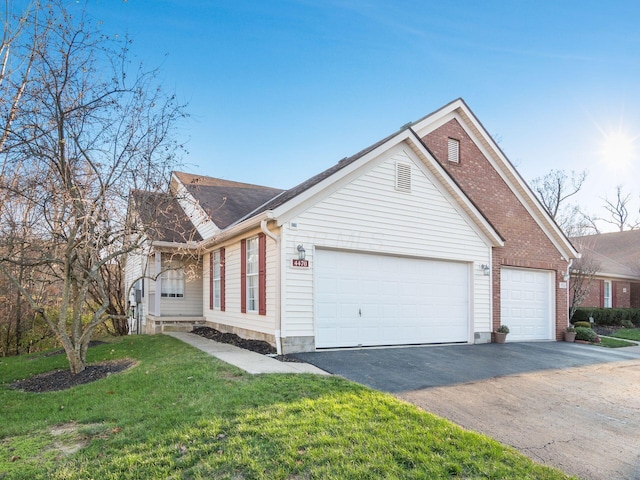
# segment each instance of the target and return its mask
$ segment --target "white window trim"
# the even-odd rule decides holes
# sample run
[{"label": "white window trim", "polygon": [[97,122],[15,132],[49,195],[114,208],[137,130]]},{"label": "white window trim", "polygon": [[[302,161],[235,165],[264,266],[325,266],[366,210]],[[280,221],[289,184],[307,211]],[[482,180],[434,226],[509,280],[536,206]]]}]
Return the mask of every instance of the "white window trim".
[{"label": "white window trim", "polygon": [[161,274],[161,298],[170,299],[182,299],[185,295],[185,279],[183,262],[177,259],[165,260],[162,265],[163,271]]},{"label": "white window trim", "polygon": [[212,280],[213,284],[213,305],[214,309],[221,309],[221,254],[220,250],[216,250],[218,251],[213,252],[213,276]]},{"label": "white window trim", "polygon": [[612,282],[609,280],[604,280],[603,297],[603,307],[606,308],[612,308]]},{"label": "white window trim", "polygon": [[259,312],[259,239],[257,236],[247,239],[246,244],[246,306],[247,312]]}]

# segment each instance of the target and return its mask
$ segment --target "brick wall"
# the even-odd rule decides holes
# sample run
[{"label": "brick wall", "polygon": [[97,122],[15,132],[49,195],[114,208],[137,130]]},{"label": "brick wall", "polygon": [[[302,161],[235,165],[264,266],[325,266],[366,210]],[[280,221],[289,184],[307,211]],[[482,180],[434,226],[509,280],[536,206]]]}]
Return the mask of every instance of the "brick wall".
[{"label": "brick wall", "polygon": [[615,308],[630,308],[630,282],[626,281],[613,281],[612,284],[613,301],[612,306]]},{"label": "brick wall", "polygon": [[[505,241],[504,247],[493,248],[493,324],[496,329],[500,324],[500,266],[511,266],[550,270],[555,271],[556,299],[556,339],[561,340],[568,321],[568,308],[567,289],[561,289],[557,286],[563,281],[569,263],[561,259],[561,254],[552,243],[456,120],[454,118],[422,139],[438,161],[443,166],[499,233]],[[447,161],[448,150],[448,138],[454,138],[460,141],[459,164]]]},{"label": "brick wall", "polygon": [[630,287],[631,288],[630,303],[631,308],[640,308],[640,283],[632,283]]},{"label": "brick wall", "polygon": [[603,288],[603,280],[593,279],[589,286],[588,292],[584,300],[581,302],[580,307],[591,307],[600,308],[603,304],[602,296]]}]

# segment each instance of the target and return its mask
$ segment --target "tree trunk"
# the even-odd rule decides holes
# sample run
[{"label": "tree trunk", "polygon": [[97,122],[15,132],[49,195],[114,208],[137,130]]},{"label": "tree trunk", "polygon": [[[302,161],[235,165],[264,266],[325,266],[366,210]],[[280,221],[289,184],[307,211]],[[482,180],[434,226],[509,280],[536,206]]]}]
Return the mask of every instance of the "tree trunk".
[{"label": "tree trunk", "polygon": [[[89,340],[76,340],[72,341],[72,339],[65,335],[61,340],[67,356],[71,373],[75,375],[85,370],[86,366],[86,354],[88,347]],[[60,337],[61,337],[60,331],[55,333]]]},{"label": "tree trunk", "polygon": [[86,366],[86,359],[81,358],[80,352],[74,349],[66,352],[70,367],[71,373],[75,375],[85,370]]}]

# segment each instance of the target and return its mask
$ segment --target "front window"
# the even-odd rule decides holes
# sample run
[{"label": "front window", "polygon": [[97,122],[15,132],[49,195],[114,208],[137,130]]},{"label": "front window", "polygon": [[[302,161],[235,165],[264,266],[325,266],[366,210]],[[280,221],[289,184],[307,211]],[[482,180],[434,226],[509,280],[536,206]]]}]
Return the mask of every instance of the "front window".
[{"label": "front window", "polygon": [[163,262],[163,271],[161,275],[161,296],[167,298],[184,298],[184,270],[182,262],[176,259],[172,259]]},{"label": "front window", "polygon": [[606,308],[611,308],[612,306],[612,286],[611,281],[604,281],[603,302],[603,307]]},{"label": "front window", "polygon": [[247,311],[258,311],[259,277],[258,260],[259,254],[258,237],[254,237],[246,241],[246,289]]},{"label": "front window", "polygon": [[212,277],[213,285],[213,308],[219,309],[221,305],[221,258],[220,251],[213,252],[213,273]]}]

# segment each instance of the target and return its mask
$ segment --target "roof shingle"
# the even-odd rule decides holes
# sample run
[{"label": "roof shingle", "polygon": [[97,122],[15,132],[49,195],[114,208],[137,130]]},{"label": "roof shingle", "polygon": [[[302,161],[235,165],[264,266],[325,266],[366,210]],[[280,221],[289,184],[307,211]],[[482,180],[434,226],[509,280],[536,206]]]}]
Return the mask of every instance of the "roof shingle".
[{"label": "roof shingle", "polygon": [[628,231],[607,233],[577,237],[571,239],[580,251],[585,255],[593,255],[595,260],[600,264],[599,273],[625,276],[640,277],[640,230],[630,230]]}]

